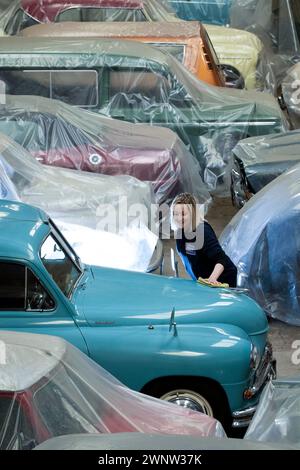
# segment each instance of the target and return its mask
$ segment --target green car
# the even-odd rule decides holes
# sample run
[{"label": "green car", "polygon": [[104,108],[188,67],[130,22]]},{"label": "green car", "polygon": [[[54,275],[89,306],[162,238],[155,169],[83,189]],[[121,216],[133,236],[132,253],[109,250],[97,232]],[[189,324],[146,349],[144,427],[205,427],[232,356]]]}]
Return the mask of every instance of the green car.
[{"label": "green car", "polygon": [[281,132],[287,129],[287,124],[278,104],[274,98],[266,94],[213,87],[198,80],[170,55],[144,44],[126,41],[63,38],[50,41],[49,38],[41,38],[37,41],[29,38],[2,38],[0,42],[0,78],[9,94],[37,95],[56,99],[119,119],[134,122],[168,127],[175,131],[200,162],[202,176],[209,190],[220,192],[229,192],[232,161],[231,150],[240,139],[249,137]]}]

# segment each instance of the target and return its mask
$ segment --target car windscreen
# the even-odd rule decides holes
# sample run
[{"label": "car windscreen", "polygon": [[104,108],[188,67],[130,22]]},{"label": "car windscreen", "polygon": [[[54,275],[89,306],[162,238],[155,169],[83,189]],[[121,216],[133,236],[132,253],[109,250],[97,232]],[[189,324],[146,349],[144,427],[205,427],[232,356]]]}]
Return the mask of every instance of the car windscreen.
[{"label": "car windscreen", "polygon": [[82,273],[80,269],[76,264],[72,257],[53,234],[51,232],[41,245],[40,256],[42,262],[54,281],[66,297],[70,297],[74,288],[76,285]]}]

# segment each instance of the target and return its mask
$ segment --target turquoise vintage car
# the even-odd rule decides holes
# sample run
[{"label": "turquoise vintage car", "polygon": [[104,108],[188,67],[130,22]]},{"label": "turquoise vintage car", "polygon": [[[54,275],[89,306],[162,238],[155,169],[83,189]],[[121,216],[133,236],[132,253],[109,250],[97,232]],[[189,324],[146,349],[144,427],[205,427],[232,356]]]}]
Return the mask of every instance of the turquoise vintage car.
[{"label": "turquoise vintage car", "polygon": [[43,211],[25,204],[0,200],[0,324],[2,329],[57,335],[71,342],[133,389],[215,416],[226,426],[242,427],[248,424],[255,410],[263,386],[273,374],[272,350],[267,340],[268,324],[263,310],[253,301],[243,294],[224,289],[215,289],[198,284],[192,281],[83,265],[78,257]]},{"label": "turquoise vintage car", "polygon": [[191,1],[183,0],[168,0],[168,2],[174,10],[179,18],[186,20],[197,20],[217,25],[230,25],[230,8],[233,0],[189,0]]}]

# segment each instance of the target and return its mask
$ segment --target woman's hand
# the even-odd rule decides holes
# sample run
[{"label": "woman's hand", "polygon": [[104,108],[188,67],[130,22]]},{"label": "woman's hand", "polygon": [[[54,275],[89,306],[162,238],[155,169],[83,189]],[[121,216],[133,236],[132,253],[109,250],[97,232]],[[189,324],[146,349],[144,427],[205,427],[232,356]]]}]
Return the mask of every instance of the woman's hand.
[{"label": "woman's hand", "polygon": [[212,285],[217,285],[221,283],[218,280],[218,279],[224,271],[224,267],[222,264],[218,263],[215,267],[208,280]]}]

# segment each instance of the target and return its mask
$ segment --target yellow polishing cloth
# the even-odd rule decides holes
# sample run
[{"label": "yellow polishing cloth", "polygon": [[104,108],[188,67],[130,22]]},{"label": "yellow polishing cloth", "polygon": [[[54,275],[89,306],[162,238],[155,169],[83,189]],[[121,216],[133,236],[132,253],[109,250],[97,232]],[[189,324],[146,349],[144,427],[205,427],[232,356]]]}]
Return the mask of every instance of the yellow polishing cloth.
[{"label": "yellow polishing cloth", "polygon": [[212,284],[206,279],[204,279],[200,277],[199,278],[197,282],[203,285],[204,285],[215,288],[229,288],[229,284],[225,283],[222,283]]}]

